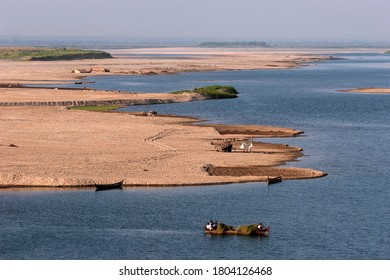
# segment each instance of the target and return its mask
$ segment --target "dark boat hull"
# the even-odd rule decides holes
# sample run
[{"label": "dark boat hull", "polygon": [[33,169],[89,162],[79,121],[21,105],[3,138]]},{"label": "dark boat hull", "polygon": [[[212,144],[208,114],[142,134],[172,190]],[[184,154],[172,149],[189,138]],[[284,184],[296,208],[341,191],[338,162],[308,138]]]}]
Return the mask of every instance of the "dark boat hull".
[{"label": "dark boat hull", "polygon": [[279,176],[275,177],[269,177],[267,178],[267,182],[268,186],[270,184],[279,183],[277,182],[282,182],[282,178],[283,180],[282,176]]},{"label": "dark boat hull", "polygon": [[116,183],[110,184],[95,184],[96,190],[97,191],[107,190],[116,189],[122,189],[123,181],[123,180],[121,181]]}]

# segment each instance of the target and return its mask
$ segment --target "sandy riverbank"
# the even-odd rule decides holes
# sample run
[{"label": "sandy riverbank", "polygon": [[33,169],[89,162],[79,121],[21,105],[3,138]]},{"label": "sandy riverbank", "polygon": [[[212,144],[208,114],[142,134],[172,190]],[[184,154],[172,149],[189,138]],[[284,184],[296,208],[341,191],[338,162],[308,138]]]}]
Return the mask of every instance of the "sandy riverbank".
[{"label": "sandy riverbank", "polygon": [[350,89],[340,90],[340,92],[360,93],[378,94],[390,94],[390,88],[359,88],[355,89]]},{"label": "sandy riverbank", "polygon": [[[111,182],[124,179],[126,184],[132,186],[145,185],[190,185],[258,181],[263,181],[269,176],[283,174],[288,179],[320,177],[324,173],[308,169],[270,168],[295,159],[301,155],[301,149],[282,145],[256,144],[252,153],[238,152],[226,153],[218,152],[211,143],[223,139],[237,136],[230,134],[222,136],[214,127],[188,125],[189,119],[174,117],[146,117],[123,113],[105,113],[69,110],[57,106],[52,107],[18,107],[0,108],[0,128],[2,132],[0,139],[0,149],[2,157],[0,164],[0,186],[67,186],[88,185],[98,182]],[[217,167],[231,167],[231,172],[210,176],[203,167],[210,164]],[[273,130],[274,134],[293,135],[299,132],[288,129],[268,127],[267,131]],[[261,127],[252,126],[246,130],[259,131]],[[251,170],[248,174],[247,166]]]},{"label": "sandy riverbank", "polygon": [[[295,160],[302,155],[301,149],[284,145],[256,143],[251,153],[236,151],[229,153],[217,152],[212,143],[233,138],[274,137],[293,137],[301,132],[292,129],[257,126],[207,126],[190,124],[191,119],[165,116],[147,117],[124,113],[104,113],[69,110],[51,103],[52,106],[9,106],[1,107],[0,114],[0,186],[79,186],[124,180],[126,185],[135,186],[195,185],[258,181],[265,181],[267,176],[282,175],[287,179],[314,178],[324,176],[323,172],[310,169],[288,168],[277,167],[287,162]],[[102,65],[117,71],[145,71],[145,64],[136,65],[136,60],[129,58],[119,58],[100,61],[30,62],[3,61],[0,65],[0,83],[33,83],[65,81],[78,78],[70,72],[74,68],[86,68],[93,64]],[[183,102],[203,99],[203,97],[190,95],[182,96],[159,94],[143,94],[101,91],[74,91],[46,89],[3,88],[0,91],[0,103],[46,102],[72,101],[139,100],[144,103],[153,102]],[[261,68],[256,56],[248,54],[226,53],[218,55],[208,53],[208,63],[214,59],[226,63],[224,67],[235,65],[238,69]],[[280,58],[280,54],[267,53],[268,59],[262,58],[262,65],[275,63]],[[182,63],[185,59],[173,59],[157,67],[168,67]],[[213,175],[205,171],[205,166],[214,166]],[[202,58],[193,58],[199,64],[207,62]],[[302,55],[304,59],[309,59],[307,55]],[[196,70],[202,71],[202,66]]]},{"label": "sandy riverbank", "polygon": [[[255,49],[215,49],[182,47],[184,48],[147,48],[130,50],[132,56],[128,56],[129,50],[109,50],[114,58],[110,59],[105,59],[74,61],[57,61],[53,62],[41,61],[12,61],[2,60],[0,66],[0,83],[57,83],[76,80],[86,76],[103,75],[135,75],[168,74],[183,72],[262,69],[269,68],[292,68],[303,64],[324,60],[326,56],[321,55],[320,50],[308,52],[295,50]],[[76,69],[84,69],[88,70],[100,68],[107,69],[111,72],[95,72],[77,74],[71,72]]]}]

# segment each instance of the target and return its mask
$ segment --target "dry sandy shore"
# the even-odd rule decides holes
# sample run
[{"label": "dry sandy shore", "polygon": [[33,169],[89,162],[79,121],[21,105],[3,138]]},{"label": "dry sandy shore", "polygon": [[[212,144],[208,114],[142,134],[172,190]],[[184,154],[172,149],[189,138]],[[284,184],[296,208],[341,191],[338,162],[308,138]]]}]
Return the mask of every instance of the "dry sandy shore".
[{"label": "dry sandy shore", "polygon": [[356,88],[358,89],[353,89],[339,90],[342,92],[361,93],[378,94],[390,94],[390,88]]},{"label": "dry sandy shore", "polygon": [[[268,176],[284,175],[284,179],[316,178],[327,174],[312,169],[286,168],[277,167],[287,162],[295,160],[302,155],[301,149],[284,145],[256,143],[251,153],[236,151],[229,153],[217,152],[213,143],[234,138],[271,137],[291,137],[299,135],[300,131],[284,128],[257,126],[216,126],[194,125],[189,118],[164,116],[148,117],[126,113],[105,113],[69,110],[62,106],[54,106],[57,101],[95,101],[126,100],[146,103],[181,102],[201,100],[202,96],[195,95],[175,96],[163,94],[143,94],[101,91],[77,91],[46,89],[0,88],[0,131],[0,187],[25,186],[85,186],[122,180],[129,186],[159,186],[192,185],[258,181],[265,181]],[[94,61],[34,62],[0,61],[0,83],[33,83],[65,81],[80,78],[75,74],[70,73],[72,69],[87,68],[97,65],[108,68],[113,71],[109,74],[123,72],[139,73],[159,67],[164,71],[176,67],[173,71],[204,71],[203,63],[209,63],[219,69],[245,69],[267,67],[292,67],[299,62],[310,61],[319,58],[295,53],[272,54],[268,52],[240,53],[207,53],[202,49],[199,57],[188,56],[189,58],[153,60],[134,58],[123,58]],[[17,103],[23,105],[23,102],[43,102],[53,106],[6,106],[5,103]],[[182,49],[181,53],[190,52],[192,56],[195,50]],[[211,175],[205,170],[207,166],[213,166]],[[285,62],[290,58],[295,62]],[[196,65],[190,67],[176,65]],[[235,145],[240,146],[238,140]],[[175,49],[170,51],[179,52]]]},{"label": "dry sandy shore", "polygon": [[[197,48],[145,48],[131,50],[132,56],[124,56],[130,51],[116,50],[112,50],[108,51],[114,56],[114,59],[109,59],[47,62],[43,61],[1,61],[0,66],[0,83],[55,83],[74,80],[85,76],[102,75],[130,75],[165,74],[182,72],[230,70],[253,69],[276,68],[292,68],[306,63],[319,61],[325,58],[319,51],[305,50],[307,51],[264,49],[219,49]],[[105,68],[111,71],[102,73],[95,71],[89,74],[74,74],[70,72],[75,69],[84,69],[89,70],[95,68]]]}]

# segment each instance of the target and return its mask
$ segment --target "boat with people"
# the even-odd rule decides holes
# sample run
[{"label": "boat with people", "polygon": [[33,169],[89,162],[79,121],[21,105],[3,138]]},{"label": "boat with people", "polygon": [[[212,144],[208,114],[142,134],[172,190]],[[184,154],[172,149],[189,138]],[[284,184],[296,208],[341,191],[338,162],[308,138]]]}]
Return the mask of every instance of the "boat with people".
[{"label": "boat with people", "polygon": [[211,220],[210,222],[203,226],[205,235],[206,234],[213,235],[234,235],[257,236],[268,236],[269,234],[270,228],[269,226],[265,227],[262,223],[247,225],[242,225],[235,228],[236,227],[225,225],[227,224],[219,223],[215,222]]},{"label": "boat with people", "polygon": [[95,184],[96,190],[97,191],[107,190],[116,189],[122,189],[123,181],[123,180],[115,183],[107,184]]}]

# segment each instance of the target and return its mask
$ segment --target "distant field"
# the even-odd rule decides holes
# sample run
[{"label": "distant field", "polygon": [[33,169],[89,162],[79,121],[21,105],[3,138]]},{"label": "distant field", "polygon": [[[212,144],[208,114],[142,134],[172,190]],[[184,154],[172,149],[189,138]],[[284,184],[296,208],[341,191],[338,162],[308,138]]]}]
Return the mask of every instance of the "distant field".
[{"label": "distant field", "polygon": [[4,47],[0,49],[0,59],[22,60],[33,61],[44,61],[67,60],[94,59],[110,58],[112,57],[109,53],[102,51],[91,50],[87,50],[68,48],[30,48]]}]

